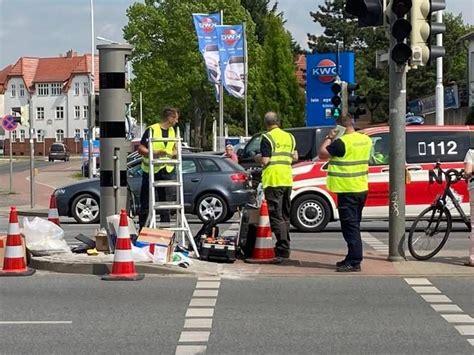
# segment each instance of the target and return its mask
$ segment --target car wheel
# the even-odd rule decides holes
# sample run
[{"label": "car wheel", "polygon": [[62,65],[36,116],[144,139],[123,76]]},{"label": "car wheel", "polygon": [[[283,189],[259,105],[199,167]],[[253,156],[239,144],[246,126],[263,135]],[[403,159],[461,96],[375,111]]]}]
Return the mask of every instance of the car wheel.
[{"label": "car wheel", "polygon": [[299,197],[292,201],[291,214],[291,222],[299,231],[308,232],[318,232],[323,231],[330,219],[331,213],[329,205],[325,199],[319,195],[315,194],[307,194]]},{"label": "car wheel", "polygon": [[223,221],[228,214],[228,209],[227,202],[219,195],[211,193],[207,193],[200,197],[196,205],[196,213],[199,219],[203,222],[207,221],[208,219],[212,217],[219,223]]},{"label": "car wheel", "polygon": [[99,212],[99,202],[98,198],[90,194],[86,193],[87,194],[82,194],[76,197],[72,203],[71,208],[73,218],[79,223],[98,223],[100,217]]}]

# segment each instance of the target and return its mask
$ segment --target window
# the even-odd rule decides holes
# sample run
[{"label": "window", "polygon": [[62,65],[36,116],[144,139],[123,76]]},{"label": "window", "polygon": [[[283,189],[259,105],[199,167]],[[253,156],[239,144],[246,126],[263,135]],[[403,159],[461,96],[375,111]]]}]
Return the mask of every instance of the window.
[{"label": "window", "polygon": [[61,95],[62,91],[62,84],[60,83],[52,83],[51,86],[51,95],[57,96]]},{"label": "window", "polygon": [[59,128],[56,132],[56,142],[63,142],[64,138],[64,131],[60,129]]},{"label": "window", "polygon": [[76,82],[74,85],[74,95],[77,96],[79,95],[80,91],[80,83]]},{"label": "window", "polygon": [[86,119],[88,118],[88,106],[83,106],[83,118]]},{"label": "window", "polygon": [[389,138],[388,134],[381,134],[372,136],[371,135],[372,143],[372,148],[369,160],[369,165],[373,166],[384,165],[389,165],[389,155],[390,147]]},{"label": "window", "polygon": [[406,149],[407,163],[412,164],[435,163],[438,159],[442,162],[463,162],[467,151],[470,146],[469,131],[425,131],[423,132],[407,132],[407,145]]},{"label": "window", "polygon": [[38,94],[38,96],[48,96],[49,94],[49,84],[37,84]]},{"label": "window", "polygon": [[80,139],[81,137],[80,138],[81,130],[79,129],[75,129],[75,139]]},{"label": "window", "polygon": [[36,110],[36,119],[39,120],[44,120],[45,114],[45,112],[44,107],[37,107]]},{"label": "window", "polygon": [[74,109],[74,117],[75,119],[79,119],[80,117],[80,106],[75,106]]},{"label": "window", "polygon": [[16,97],[16,86],[15,84],[11,84],[11,97]]},{"label": "window", "polygon": [[11,136],[12,142],[16,142],[17,138],[17,132],[18,131],[14,130],[11,132]]},{"label": "window", "polygon": [[64,107],[60,106],[56,107],[56,119],[61,120],[59,119],[64,119]]},{"label": "window", "polygon": [[200,159],[200,161],[201,167],[203,172],[219,172],[220,170],[219,166],[212,160],[210,159]]},{"label": "window", "polygon": [[261,139],[261,135],[259,135],[251,139],[245,148],[244,153],[244,157],[252,157],[260,153],[260,147]]},{"label": "window", "polygon": [[88,95],[89,93],[89,83],[87,82],[83,82],[83,95]]},{"label": "window", "polygon": [[39,143],[44,142],[45,131],[40,129],[40,130],[37,131],[37,142]]},{"label": "window", "polygon": [[182,163],[182,170],[183,174],[197,173],[197,169],[196,164],[194,160],[183,160]]},{"label": "window", "polygon": [[25,88],[24,84],[20,84],[19,87],[19,95],[20,97],[24,97],[25,95]]},{"label": "window", "polygon": [[21,129],[23,130],[20,130],[20,142],[25,142],[25,130]]}]

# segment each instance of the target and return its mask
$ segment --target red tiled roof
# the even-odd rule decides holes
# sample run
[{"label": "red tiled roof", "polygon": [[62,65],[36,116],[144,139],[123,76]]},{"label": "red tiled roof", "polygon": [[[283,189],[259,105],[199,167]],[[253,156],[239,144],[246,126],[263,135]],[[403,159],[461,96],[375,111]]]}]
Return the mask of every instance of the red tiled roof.
[{"label": "red tiled roof", "polygon": [[8,65],[8,66],[1,70],[0,71],[0,94],[4,94],[5,85],[7,77],[13,66],[12,65]]},{"label": "red tiled roof", "polygon": [[[74,75],[89,74],[91,69],[91,55],[89,54],[78,56],[71,50],[63,57],[40,58],[22,57],[12,66],[9,66],[0,72],[0,78],[3,72],[10,68],[9,72],[5,76],[3,82],[0,80],[0,91],[2,85],[5,86],[10,76],[21,76],[25,82],[30,91],[34,90],[34,83],[41,83],[60,82],[65,85],[65,89],[67,90]],[[95,91],[99,90],[98,76],[99,69],[98,60],[98,56],[95,56]]]}]

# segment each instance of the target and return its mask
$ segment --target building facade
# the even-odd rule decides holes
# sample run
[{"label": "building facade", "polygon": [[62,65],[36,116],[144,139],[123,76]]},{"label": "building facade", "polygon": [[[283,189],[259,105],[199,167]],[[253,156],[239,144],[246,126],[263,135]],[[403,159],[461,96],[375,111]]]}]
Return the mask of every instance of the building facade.
[{"label": "building facade", "polygon": [[[3,107],[2,116],[6,114],[12,114],[15,109],[23,108],[23,116],[28,116],[33,132],[33,138],[35,146],[35,155],[48,156],[49,148],[54,142],[62,142],[67,145],[72,154],[80,154],[82,150],[82,141],[87,138],[87,132],[89,113],[89,96],[91,84],[91,54],[79,55],[71,50],[64,56],[49,58],[38,58],[22,57],[13,65],[7,67],[0,71],[0,95],[3,95]],[[30,147],[30,128],[26,125],[18,125],[17,129],[10,133],[5,132],[4,155],[9,154],[9,140],[11,136],[13,156],[29,155]],[[95,77],[98,78],[98,57],[95,56]],[[99,89],[98,80],[94,80],[94,88],[97,94]]]}]

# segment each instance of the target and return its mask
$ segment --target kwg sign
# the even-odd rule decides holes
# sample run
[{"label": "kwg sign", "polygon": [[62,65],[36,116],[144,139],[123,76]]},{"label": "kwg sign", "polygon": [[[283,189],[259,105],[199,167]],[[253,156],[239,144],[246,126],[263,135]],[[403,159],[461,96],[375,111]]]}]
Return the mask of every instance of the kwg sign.
[{"label": "kwg sign", "polygon": [[241,38],[241,34],[236,31],[232,29],[228,30],[225,30],[223,34],[221,35],[221,39],[228,45],[232,46],[234,44]]},{"label": "kwg sign", "polygon": [[206,33],[209,33],[213,31],[216,25],[212,18],[206,17],[204,18],[203,18],[201,23],[199,23],[199,27]]},{"label": "kwg sign", "polygon": [[312,75],[317,77],[321,83],[328,83],[333,82],[336,78],[338,73],[337,72],[337,67],[335,62],[329,59],[322,59],[316,66],[312,71]]}]

